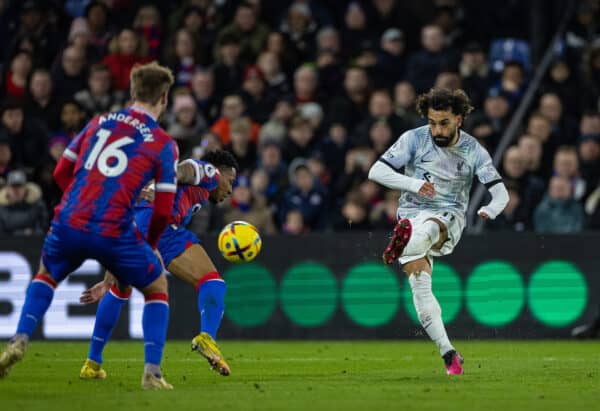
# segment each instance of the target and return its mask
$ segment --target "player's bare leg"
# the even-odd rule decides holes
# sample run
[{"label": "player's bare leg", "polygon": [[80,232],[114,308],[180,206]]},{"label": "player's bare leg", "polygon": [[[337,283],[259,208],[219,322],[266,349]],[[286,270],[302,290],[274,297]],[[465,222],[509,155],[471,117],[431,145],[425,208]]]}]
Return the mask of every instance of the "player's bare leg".
[{"label": "player's bare leg", "polygon": [[[160,365],[162,357],[162,353],[166,336],[168,321],[168,307],[167,280],[165,272],[151,284],[141,290],[146,300],[142,321],[144,332],[145,365],[141,383],[143,389],[150,390],[166,390],[174,389],[172,385],[166,382],[161,373]],[[162,323],[160,327],[156,327],[156,323]],[[150,335],[150,330],[154,333]]]},{"label": "player's bare leg", "polygon": [[432,268],[427,256],[430,249],[440,249],[448,237],[447,227],[437,219],[429,219],[414,231],[409,221],[405,219],[399,222],[395,229],[390,244],[384,253],[384,261],[387,262],[392,258],[415,256],[416,258],[403,265],[403,270],[408,277],[413,296],[413,302],[420,322],[429,336],[437,345],[444,360],[447,374],[463,374],[462,368],[463,358],[454,348],[448,338],[441,316],[441,308],[432,291]]},{"label": "player's bare leg", "polygon": [[[188,248],[181,254],[175,258],[169,263],[168,270],[175,276],[185,282],[195,287],[198,293],[201,292],[200,288],[204,280],[213,273],[218,273],[210,258],[202,246],[198,244],[194,244]],[[215,340],[209,332],[202,332],[193,338],[191,345],[193,351],[196,351],[208,361],[212,369],[227,377],[230,373],[230,369],[222,353]],[[202,318],[202,322],[209,321],[220,321],[220,319],[214,319]],[[216,308],[216,314],[222,316],[222,308]],[[201,315],[203,317],[209,313],[202,312]]]},{"label": "player's bare leg", "polygon": [[[9,342],[5,348],[4,352],[0,353],[0,378],[6,377],[9,373],[11,369],[15,364],[23,359],[29,342],[29,338],[27,334],[17,333]],[[50,286],[56,286],[55,282],[42,262],[40,262],[38,273],[33,281],[42,282]],[[40,319],[35,319],[34,321],[38,321]]]}]

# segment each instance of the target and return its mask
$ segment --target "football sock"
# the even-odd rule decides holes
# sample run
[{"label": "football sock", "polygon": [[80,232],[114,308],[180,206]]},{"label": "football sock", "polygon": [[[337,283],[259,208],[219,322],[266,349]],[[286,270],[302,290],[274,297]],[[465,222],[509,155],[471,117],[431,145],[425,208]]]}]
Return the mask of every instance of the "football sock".
[{"label": "football sock", "polygon": [[168,297],[166,293],[153,293],[145,296],[145,304],[142,317],[142,324],[144,339],[144,344],[145,364],[150,364],[160,366],[167,332],[169,317],[169,312]]},{"label": "football sock", "polygon": [[426,254],[431,248],[431,247],[439,241],[440,231],[438,224],[433,221],[429,220],[418,227],[418,230],[414,230],[409,241],[404,250],[403,255],[410,255],[408,256]]},{"label": "football sock", "polygon": [[226,285],[224,281],[217,272],[211,272],[202,277],[196,285],[197,295],[197,305],[200,315],[200,331],[208,333],[212,338],[216,340],[217,332],[221,322],[224,311],[224,300],[226,289]]},{"label": "football sock", "polygon": [[120,316],[122,307],[127,301],[131,294],[131,290],[124,293],[113,285],[108,293],[101,300],[97,310],[94,328],[90,344],[88,358],[98,363],[102,363],[102,356],[103,350],[108,341],[117,322]]},{"label": "football sock", "polygon": [[25,301],[17,327],[16,335],[25,335],[30,338],[38,323],[43,317],[52,301],[56,284],[55,282],[46,276],[37,274],[27,289]]},{"label": "football sock", "polygon": [[413,296],[414,305],[420,322],[431,339],[435,342],[439,349],[442,356],[449,351],[454,349],[448,338],[441,316],[441,307],[432,292],[432,280],[430,275],[425,272],[419,272],[409,275],[409,281]]}]

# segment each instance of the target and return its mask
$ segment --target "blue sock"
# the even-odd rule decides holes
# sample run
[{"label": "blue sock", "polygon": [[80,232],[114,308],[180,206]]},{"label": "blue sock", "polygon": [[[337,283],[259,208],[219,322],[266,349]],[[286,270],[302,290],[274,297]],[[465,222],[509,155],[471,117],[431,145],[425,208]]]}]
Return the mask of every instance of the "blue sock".
[{"label": "blue sock", "polygon": [[34,279],[27,289],[25,301],[18,324],[16,334],[26,334],[30,338],[40,320],[42,319],[51,303],[54,295],[54,289],[57,285],[45,276],[37,274]]},{"label": "blue sock", "polygon": [[97,310],[94,328],[89,351],[88,358],[98,363],[102,363],[102,356],[104,348],[109,340],[113,330],[120,316],[122,306],[126,303],[131,292],[125,293],[120,293],[116,288],[111,288],[111,291],[106,294],[100,302]]},{"label": "blue sock", "polygon": [[217,332],[221,322],[224,311],[224,300],[226,289],[226,285],[224,281],[220,280],[214,280],[210,281],[207,281],[201,284],[198,293],[198,308],[201,320],[200,327],[201,332],[207,332],[212,338],[216,340]]},{"label": "blue sock", "polygon": [[144,338],[144,343],[145,363],[159,366],[161,362],[167,332],[169,317],[169,313],[168,298],[166,294],[156,293],[147,297],[143,312],[142,323]]}]

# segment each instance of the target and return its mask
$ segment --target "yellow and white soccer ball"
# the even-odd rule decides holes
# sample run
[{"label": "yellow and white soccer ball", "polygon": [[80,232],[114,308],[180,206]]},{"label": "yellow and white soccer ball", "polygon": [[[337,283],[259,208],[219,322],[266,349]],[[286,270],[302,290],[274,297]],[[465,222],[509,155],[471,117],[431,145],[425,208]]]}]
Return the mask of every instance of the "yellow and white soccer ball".
[{"label": "yellow and white soccer ball", "polygon": [[224,258],[229,261],[234,263],[247,262],[254,260],[260,252],[262,245],[262,241],[257,229],[252,224],[242,221],[235,221],[226,225],[219,234],[218,243],[218,247]]}]

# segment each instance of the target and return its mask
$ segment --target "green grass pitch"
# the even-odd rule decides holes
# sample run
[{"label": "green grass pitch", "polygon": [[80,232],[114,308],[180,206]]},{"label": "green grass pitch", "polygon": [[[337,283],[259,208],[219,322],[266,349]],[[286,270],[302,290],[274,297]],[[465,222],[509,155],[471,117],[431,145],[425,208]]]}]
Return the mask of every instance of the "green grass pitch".
[{"label": "green grass pitch", "polygon": [[407,341],[347,342],[314,341],[302,342],[265,342],[223,341],[221,345],[232,369],[232,376],[222,377],[211,371],[204,359],[189,351],[189,342],[169,341],[165,349],[164,374],[176,389],[170,392],[142,392],[139,386],[142,366],[142,342],[110,342],[105,353],[105,367],[109,378],[104,381],[80,381],[77,375],[87,352],[87,344],[82,342],[42,342],[34,341],[23,363],[17,365],[9,377],[0,381],[0,410],[167,410],[362,410],[511,410],[600,410],[600,346],[597,342],[503,341],[486,342],[456,341],[456,345],[466,358],[465,375],[448,377],[432,343]]}]

